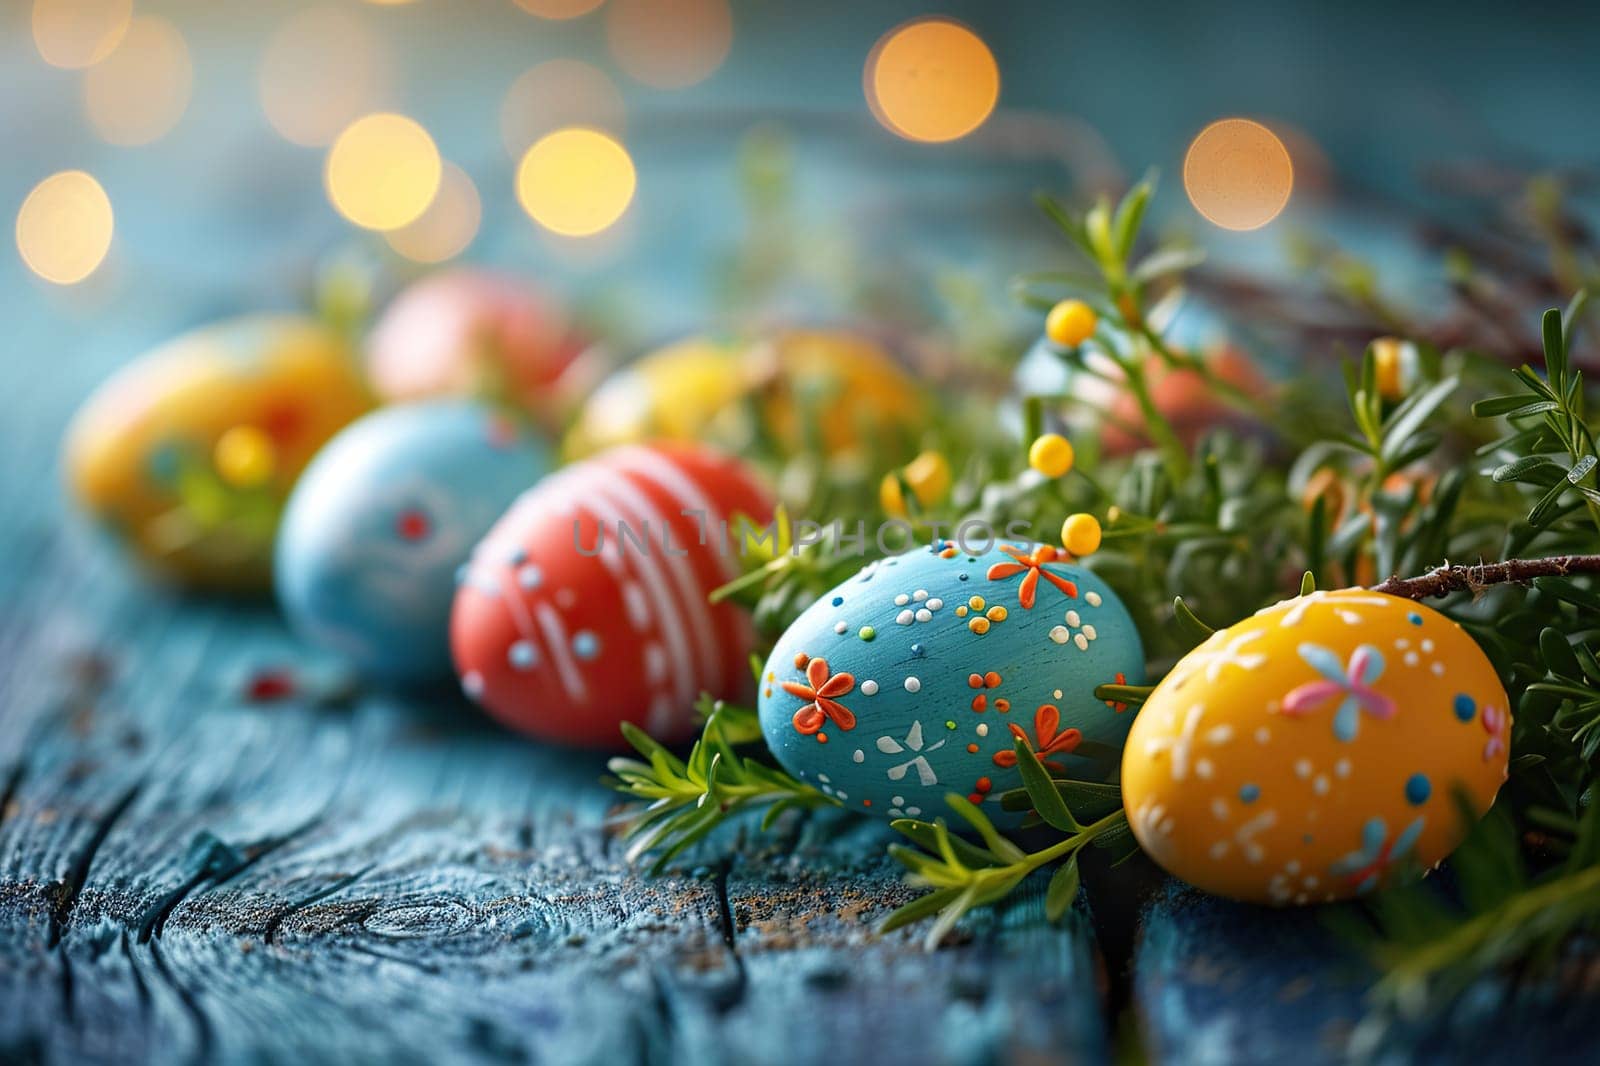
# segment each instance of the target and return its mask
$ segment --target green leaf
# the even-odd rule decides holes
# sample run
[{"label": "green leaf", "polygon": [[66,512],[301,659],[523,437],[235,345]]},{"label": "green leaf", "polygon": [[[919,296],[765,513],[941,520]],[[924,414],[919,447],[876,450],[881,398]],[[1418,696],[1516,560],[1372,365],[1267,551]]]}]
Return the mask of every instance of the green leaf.
[{"label": "green leaf", "polygon": [[1568,482],[1575,485],[1579,482],[1593,470],[1597,464],[1597,458],[1593,455],[1584,455],[1576,461],[1567,472],[1566,477]]},{"label": "green leaf", "polygon": [[1316,581],[1314,573],[1308,569],[1303,575],[1301,582],[1299,596],[1305,596],[1309,595],[1316,590]]},{"label": "green leaf", "polygon": [[1069,211],[1053,198],[1042,193],[1035,196],[1035,202],[1040,208],[1084,254],[1092,260],[1096,258],[1084,227],[1080,221]]},{"label": "green leaf", "polygon": [[1151,253],[1138,263],[1130,273],[1130,280],[1137,284],[1145,284],[1164,276],[1187,271],[1203,263],[1206,257],[1204,250],[1191,248],[1164,248]]},{"label": "green leaf", "polygon": [[1565,381],[1567,369],[1566,350],[1561,311],[1556,308],[1546,309],[1542,319],[1542,340],[1548,377],[1557,392],[1564,392]]},{"label": "green leaf", "polygon": [[[939,848],[937,829],[933,823],[912,819],[897,819],[891,822],[891,827],[929,852],[937,852]],[[959,837],[948,837],[949,844],[962,864],[971,868],[981,868],[996,865],[1000,862],[996,856]]]},{"label": "green leaf", "polygon": [[1002,863],[1009,864],[1019,862],[1024,859],[1025,853],[1016,845],[998,833],[991,820],[975,805],[965,797],[950,793],[946,799],[947,804],[976,830],[990,850]]},{"label": "green leaf", "polygon": [[1209,638],[1215,631],[1197,617],[1180,596],[1174,598],[1174,618],[1183,634],[1197,644]]},{"label": "green leaf", "polygon": [[1557,460],[1549,455],[1529,455],[1503,465],[1495,469],[1491,475],[1493,481],[1500,483],[1521,481],[1527,473],[1541,467],[1559,467]]},{"label": "green leaf", "polygon": [[1391,463],[1413,436],[1454,391],[1459,384],[1458,379],[1452,377],[1439,382],[1427,389],[1410,397],[1397,408],[1387,421],[1383,429],[1384,438],[1379,454],[1386,461]]},{"label": "green leaf", "polygon": [[1562,480],[1553,485],[1540,499],[1528,513],[1527,520],[1530,525],[1537,529],[1542,528],[1553,520],[1555,509],[1563,492],[1571,486],[1566,481]]},{"label": "green leaf", "polygon": [[1570,352],[1574,334],[1581,324],[1587,305],[1589,297],[1589,291],[1585,288],[1577,291],[1569,302],[1563,317],[1564,326],[1563,349]]},{"label": "green leaf", "polygon": [[1073,833],[1081,828],[1069,810],[1049,775],[1025,739],[1018,737],[1014,739],[1014,749],[1017,754],[1018,766],[1023,782],[1034,808],[1045,823],[1062,832]]},{"label": "green leaf", "polygon": [[1123,198],[1117,209],[1112,223],[1114,248],[1119,259],[1125,262],[1131,253],[1147,206],[1153,191],[1152,182],[1145,180],[1134,185]]},{"label": "green leaf", "polygon": [[1078,893],[1080,878],[1076,853],[1073,853],[1052,875],[1047,888],[1045,902],[1045,912],[1047,920],[1053,923],[1060,921],[1072,906]]},{"label": "green leaf", "polygon": [[[1121,791],[1119,785],[1100,782],[1066,779],[1054,779],[1054,786],[1079,824],[1088,824],[1113,812],[1121,806]],[[1024,787],[1004,792],[1000,797],[1002,809],[1009,811],[1032,811],[1032,800]]]},{"label": "green leaf", "polygon": [[886,933],[923,920],[937,913],[961,894],[962,888],[944,888],[925,894],[900,907],[890,914],[879,927],[879,933]]},{"label": "green leaf", "polygon": [[1552,399],[1527,402],[1507,413],[1507,417],[1513,419],[1551,412],[1560,409],[1562,405],[1559,401]]},{"label": "green leaf", "polygon": [[1546,627],[1539,633],[1538,642],[1540,654],[1549,670],[1557,676],[1572,679],[1582,678],[1583,670],[1565,635],[1553,627]]},{"label": "green leaf", "polygon": [[1518,394],[1489,398],[1476,401],[1470,407],[1471,412],[1475,417],[1488,418],[1508,414],[1519,409],[1529,402],[1526,394]]},{"label": "green leaf", "polygon": [[930,929],[924,941],[924,950],[931,951],[937,948],[956,923],[977,901],[978,886],[974,884],[967,888],[958,896],[941,910],[934,924]]}]

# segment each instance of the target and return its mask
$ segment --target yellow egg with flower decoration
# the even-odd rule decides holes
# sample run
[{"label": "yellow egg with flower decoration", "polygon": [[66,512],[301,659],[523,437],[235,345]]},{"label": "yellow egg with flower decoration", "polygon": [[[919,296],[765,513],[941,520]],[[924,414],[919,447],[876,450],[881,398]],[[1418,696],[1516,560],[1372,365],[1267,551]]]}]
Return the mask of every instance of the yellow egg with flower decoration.
[{"label": "yellow egg with flower decoration", "polygon": [[87,513],[125,543],[157,573],[192,587],[257,590],[268,584],[273,539],[282,505],[299,472],[327,439],[371,405],[353,353],[341,334],[311,319],[289,315],[259,315],[230,320],[188,333],[138,358],[104,382],[76,413],[65,442],[65,467],[69,490]]},{"label": "yellow egg with flower decoration", "polygon": [[654,351],[614,374],[587,401],[565,443],[568,455],[583,456],[613,445],[656,439],[707,441],[736,451],[764,447],[784,457],[815,450],[831,456],[861,447],[891,448],[913,437],[927,410],[919,386],[885,349],[867,338],[844,330],[783,330],[750,337],[693,337]]},{"label": "yellow egg with flower decoration", "polygon": [[1450,854],[1470,829],[1456,797],[1480,815],[1489,808],[1507,774],[1511,716],[1499,675],[1475,641],[1454,622],[1427,606],[1367,589],[1316,592],[1278,604],[1213,635],[1179,662],[1143,705],[1129,735],[1122,762],[1122,797],[1135,835],[1144,850],[1170,873],[1208,892],[1245,901],[1280,904],[1335,901],[1371,891],[1408,871],[1428,869]]}]

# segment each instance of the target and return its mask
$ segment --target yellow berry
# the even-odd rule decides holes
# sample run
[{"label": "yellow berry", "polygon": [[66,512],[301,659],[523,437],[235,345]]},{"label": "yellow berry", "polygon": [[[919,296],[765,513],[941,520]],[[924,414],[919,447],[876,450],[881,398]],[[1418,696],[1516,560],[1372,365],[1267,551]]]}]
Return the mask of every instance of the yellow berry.
[{"label": "yellow berry", "polygon": [[1395,401],[1404,396],[1404,342],[1395,337],[1382,337],[1374,340],[1371,345],[1374,356],[1378,391],[1384,400]]},{"label": "yellow berry", "polygon": [[905,517],[907,512],[903,493],[899,479],[893,472],[885,475],[880,483],[880,504],[885,514],[894,517]]},{"label": "yellow berry", "polygon": [[231,428],[223,433],[214,446],[213,461],[219,475],[230,485],[240,488],[252,488],[265,483],[272,475],[275,465],[275,449],[271,438],[259,428],[247,424]]},{"label": "yellow berry", "polygon": [[949,490],[951,483],[951,473],[948,460],[938,451],[924,451],[904,468],[905,477],[918,501],[926,507],[940,501]]},{"label": "yellow berry", "polygon": [[1069,516],[1063,523],[1061,534],[1063,544],[1069,553],[1080,557],[1090,555],[1098,549],[1102,540],[1102,528],[1100,523],[1093,515],[1086,513],[1076,513]]},{"label": "yellow berry", "polygon": [[[902,469],[901,473],[919,504],[926,508],[936,504],[948,493],[951,483],[951,472],[948,461],[940,452],[926,451],[920,454]],[[895,517],[905,517],[907,509],[900,477],[895,472],[885,475],[880,484],[880,503],[885,513]]]},{"label": "yellow berry", "polygon": [[1033,442],[1029,450],[1029,466],[1048,477],[1054,478],[1063,476],[1071,470],[1074,459],[1074,449],[1070,442],[1064,437],[1054,433],[1041,435]]},{"label": "yellow berry", "polygon": [[1053,343],[1065,347],[1078,347],[1093,334],[1097,325],[1097,314],[1084,300],[1068,299],[1058,302],[1048,313],[1046,321],[1046,334]]}]

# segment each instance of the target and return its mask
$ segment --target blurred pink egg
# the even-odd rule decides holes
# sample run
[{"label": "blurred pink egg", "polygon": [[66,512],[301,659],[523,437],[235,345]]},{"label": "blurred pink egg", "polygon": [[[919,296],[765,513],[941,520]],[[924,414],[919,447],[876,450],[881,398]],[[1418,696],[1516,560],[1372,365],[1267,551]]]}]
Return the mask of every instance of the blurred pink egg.
[{"label": "blurred pink egg", "polygon": [[550,426],[557,423],[567,398],[583,390],[581,355],[589,345],[557,302],[523,279],[488,271],[459,268],[434,273],[399,293],[379,319],[369,339],[367,361],[373,388],[383,400],[393,402],[442,395],[464,395],[514,402]]},{"label": "blurred pink egg", "polygon": [[[1153,356],[1147,365],[1150,392],[1156,408],[1167,418],[1184,447],[1191,450],[1205,433],[1214,428],[1242,428],[1248,424],[1196,371],[1172,369]],[[1110,408],[1111,419],[1102,430],[1102,444],[1108,456],[1126,455],[1150,444],[1143,415],[1132,393],[1120,389]],[[1233,345],[1222,344],[1204,355],[1215,376],[1254,397],[1264,396],[1271,386],[1247,353]]]}]

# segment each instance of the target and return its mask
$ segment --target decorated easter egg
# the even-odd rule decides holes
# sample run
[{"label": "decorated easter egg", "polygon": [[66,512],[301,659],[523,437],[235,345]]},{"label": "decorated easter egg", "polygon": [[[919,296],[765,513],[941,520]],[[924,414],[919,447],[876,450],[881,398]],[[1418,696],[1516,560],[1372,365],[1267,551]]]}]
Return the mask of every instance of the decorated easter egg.
[{"label": "decorated easter egg", "polygon": [[1171,873],[1204,890],[1241,900],[1281,904],[1342,899],[1371,890],[1402,869],[1431,867],[1458,845],[1467,831],[1453,797],[1462,792],[1480,814],[1489,807],[1507,773],[1510,718],[1506,694],[1488,658],[1458,625],[1426,606],[1374,591],[1322,591],[1278,604],[1213,635],[1178,663],[1139,712],[1123,756],[1122,794],[1134,833],[1144,850]]},{"label": "decorated easter egg", "polygon": [[785,456],[813,447],[831,455],[867,444],[894,445],[913,432],[925,410],[917,385],[886,351],[868,339],[849,332],[826,330],[793,330],[750,339],[696,337],[650,353],[606,380],[585,404],[566,444],[570,454],[583,455],[613,444],[653,439],[705,439],[735,450],[766,442]]},{"label": "decorated easter egg", "polygon": [[264,588],[268,584],[274,535],[284,500],[305,464],[329,437],[371,405],[353,354],[341,336],[310,318],[263,315],[232,320],[191,332],[139,358],[108,379],[84,404],[72,422],[65,444],[65,469],[70,490],[84,509],[160,573],[188,584],[216,588]]},{"label": "decorated easter egg", "polygon": [[517,500],[475,549],[455,598],[450,643],[464,692],[504,723],[544,739],[595,747],[619,747],[621,723],[634,723],[667,742],[688,737],[697,728],[693,705],[700,692],[731,698],[749,694],[754,629],[746,612],[732,603],[709,603],[709,592],[737,575],[737,515],[766,527],[773,511],[769,494],[742,463],[719,453],[689,445],[622,446],[556,472]]},{"label": "decorated easter egg", "polygon": [[521,279],[475,269],[455,268],[430,275],[401,292],[391,302],[369,336],[366,365],[378,396],[391,402],[443,395],[490,397],[516,403],[551,426],[558,422],[566,397],[593,384],[584,378],[582,355],[588,344],[558,304]]},{"label": "decorated easter egg", "polygon": [[361,418],[334,437],[309,466],[289,499],[276,547],[275,582],[279,602],[292,627],[309,642],[337,652],[370,679],[394,682],[450,677],[449,626],[456,572],[511,501],[549,470],[546,448],[512,419],[474,400],[438,400],[385,408]]},{"label": "decorated easter egg", "polygon": [[779,639],[760,676],[759,717],[768,746],[786,769],[856,811],[888,817],[932,817],[948,812],[943,797],[952,792],[966,796],[1003,825],[1021,816],[1000,811],[999,795],[1021,785],[1014,740],[1022,737],[1048,767],[1078,779],[1112,778],[1131,716],[1126,708],[1097,699],[1093,690],[1102,683],[1141,683],[1145,666],[1140,639],[1127,610],[1101,579],[1045,544],[1002,544],[971,555],[955,543],[938,543],[870,565],[820,598]]}]

